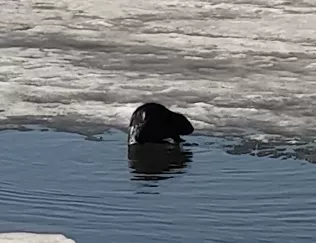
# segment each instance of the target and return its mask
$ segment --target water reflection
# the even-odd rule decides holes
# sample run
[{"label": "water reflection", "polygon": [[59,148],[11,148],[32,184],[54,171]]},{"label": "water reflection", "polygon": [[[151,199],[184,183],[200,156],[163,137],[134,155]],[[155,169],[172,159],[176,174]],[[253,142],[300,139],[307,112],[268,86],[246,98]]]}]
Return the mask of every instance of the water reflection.
[{"label": "water reflection", "polygon": [[174,177],[175,174],[184,173],[183,168],[185,168],[188,162],[190,162],[192,158],[192,152],[183,148],[179,145],[167,144],[145,144],[143,145],[132,145],[128,147],[128,152],[129,166],[133,169],[132,173],[136,173],[135,174],[132,179],[135,180],[162,180]]}]

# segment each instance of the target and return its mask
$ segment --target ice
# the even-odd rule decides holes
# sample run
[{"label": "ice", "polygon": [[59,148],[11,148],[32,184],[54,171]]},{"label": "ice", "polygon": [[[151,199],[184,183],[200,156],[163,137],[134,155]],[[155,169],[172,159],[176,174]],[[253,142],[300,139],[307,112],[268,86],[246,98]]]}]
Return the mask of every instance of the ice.
[{"label": "ice", "polygon": [[71,239],[67,238],[63,235],[59,234],[39,234],[35,233],[19,232],[13,232],[9,233],[0,233],[0,243],[75,243],[75,241]]},{"label": "ice", "polygon": [[143,102],[154,101],[161,103],[175,111],[182,112],[191,120],[197,131],[208,133],[222,132],[228,134],[235,132],[246,133],[250,131],[281,136],[316,136],[316,84],[315,79],[316,37],[315,20],[316,4],[312,1],[247,1],[152,1],[136,0],[102,1],[98,0],[86,1],[71,0],[51,1],[0,1],[1,28],[0,49],[0,123],[48,123],[52,125],[64,121],[126,128],[132,113]]}]

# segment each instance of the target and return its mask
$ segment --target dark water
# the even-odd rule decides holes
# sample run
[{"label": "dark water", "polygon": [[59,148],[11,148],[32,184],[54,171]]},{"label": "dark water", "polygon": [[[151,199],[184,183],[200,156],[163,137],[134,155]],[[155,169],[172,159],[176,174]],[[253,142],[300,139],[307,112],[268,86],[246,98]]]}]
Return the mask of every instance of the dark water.
[{"label": "dark water", "polygon": [[[15,231],[60,232],[80,243],[89,242],[99,243],[108,242],[191,242],[315,242],[316,235],[315,165],[302,160],[288,159],[284,160],[246,155],[235,155],[226,153],[223,149],[227,141],[220,138],[197,136],[188,137],[188,144],[177,149],[159,147],[150,150],[151,159],[146,151],[130,151],[131,162],[127,159],[126,134],[114,130],[102,135],[103,141],[92,141],[76,134],[48,131],[44,132],[36,131],[1,131],[0,136],[1,151],[0,156],[0,232]],[[163,161],[160,167],[150,166],[151,172],[146,168],[146,160],[155,165],[155,161]],[[144,175],[140,172],[150,172]]]}]

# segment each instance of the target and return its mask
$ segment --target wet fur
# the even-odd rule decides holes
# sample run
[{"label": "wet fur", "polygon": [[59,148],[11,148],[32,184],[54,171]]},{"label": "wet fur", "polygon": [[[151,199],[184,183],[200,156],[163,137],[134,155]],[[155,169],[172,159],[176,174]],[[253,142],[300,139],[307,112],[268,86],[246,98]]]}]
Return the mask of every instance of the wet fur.
[{"label": "wet fur", "polygon": [[147,103],[137,108],[132,115],[129,126],[129,131],[128,140],[129,144],[138,143],[138,144],[151,143],[163,143],[165,139],[171,138],[174,142],[178,143],[185,140],[180,139],[180,135],[186,135],[191,134],[194,130],[193,126],[185,116],[179,113],[173,112],[168,109],[164,106],[160,104],[156,103]]}]

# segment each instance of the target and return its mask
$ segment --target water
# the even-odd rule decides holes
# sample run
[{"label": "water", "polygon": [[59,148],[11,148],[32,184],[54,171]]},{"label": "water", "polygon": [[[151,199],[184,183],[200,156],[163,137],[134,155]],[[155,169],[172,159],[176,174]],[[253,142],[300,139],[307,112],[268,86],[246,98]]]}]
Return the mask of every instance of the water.
[{"label": "water", "polygon": [[[125,143],[126,134],[115,131],[103,134],[103,140],[98,142],[86,140],[80,135],[65,133],[31,131],[23,132],[3,131],[0,137],[1,152],[0,157],[1,164],[0,211],[2,216],[0,222],[1,231],[59,232],[79,242],[133,242],[314,242],[316,235],[314,230],[316,220],[315,179],[316,167],[310,163],[303,163],[289,159],[283,161],[272,159],[230,155],[224,152],[218,145],[225,142],[219,139],[200,136],[188,138],[188,142],[196,141],[200,146],[183,146],[184,152],[193,154],[179,166],[167,169],[164,174],[143,174],[141,160],[135,163],[134,168],[130,168]],[[151,151],[152,156],[160,156]],[[174,161],[181,157],[174,156]]]},{"label": "water", "polygon": [[[314,0],[184,1],[102,1],[62,0],[56,1],[0,0],[0,132],[1,148],[0,193],[1,207],[0,231],[60,232],[80,242],[137,242],[189,242],[193,240],[211,242],[313,242],[315,235],[311,228],[315,227],[314,166],[316,159],[316,81],[316,27],[316,4]],[[180,150],[157,147],[132,153],[128,162],[125,131],[130,117],[136,107],[145,101],[156,101],[185,114],[197,129]],[[53,129],[41,133],[38,125]],[[155,161],[164,161],[158,166]]]}]

